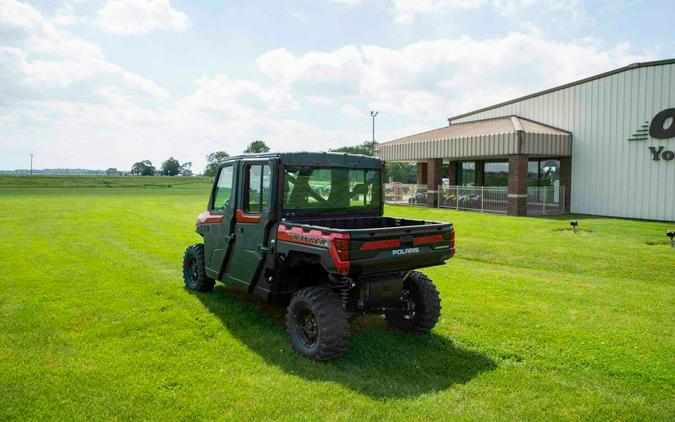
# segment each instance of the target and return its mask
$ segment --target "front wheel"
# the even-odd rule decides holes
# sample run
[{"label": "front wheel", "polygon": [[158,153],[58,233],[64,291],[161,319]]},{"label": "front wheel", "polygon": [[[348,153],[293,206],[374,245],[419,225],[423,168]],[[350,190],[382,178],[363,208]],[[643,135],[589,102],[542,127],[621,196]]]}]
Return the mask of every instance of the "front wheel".
[{"label": "front wheel", "polygon": [[215,281],[207,276],[205,269],[204,246],[203,244],[192,244],[185,251],[183,259],[183,276],[185,285],[188,289],[198,291],[210,291],[214,289]]},{"label": "front wheel", "polygon": [[349,345],[349,330],[348,317],[338,296],[331,289],[324,287],[315,286],[302,289],[295,293],[288,307],[287,320],[287,327],[293,349],[304,357],[320,361],[327,361],[341,357],[347,352]]},{"label": "front wheel", "polygon": [[387,311],[385,315],[386,319],[391,326],[396,329],[407,332],[420,334],[430,332],[437,323],[440,316],[441,306],[440,296],[433,282],[424,274],[417,272],[411,272],[404,282],[404,301],[407,309],[403,310],[395,310]]}]

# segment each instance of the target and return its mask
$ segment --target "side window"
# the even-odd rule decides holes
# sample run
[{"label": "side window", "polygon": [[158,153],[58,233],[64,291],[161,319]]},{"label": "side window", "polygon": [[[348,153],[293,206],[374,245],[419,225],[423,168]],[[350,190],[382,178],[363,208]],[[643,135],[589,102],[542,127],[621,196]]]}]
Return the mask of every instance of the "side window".
[{"label": "side window", "polygon": [[244,197],[244,210],[251,213],[260,213],[264,210],[269,208],[270,196],[271,169],[269,165],[264,165],[257,164],[246,167],[246,189]]},{"label": "side window", "polygon": [[214,195],[213,208],[215,210],[222,210],[231,203],[231,199],[232,195],[234,167],[232,166],[228,166],[223,168],[220,174]]}]

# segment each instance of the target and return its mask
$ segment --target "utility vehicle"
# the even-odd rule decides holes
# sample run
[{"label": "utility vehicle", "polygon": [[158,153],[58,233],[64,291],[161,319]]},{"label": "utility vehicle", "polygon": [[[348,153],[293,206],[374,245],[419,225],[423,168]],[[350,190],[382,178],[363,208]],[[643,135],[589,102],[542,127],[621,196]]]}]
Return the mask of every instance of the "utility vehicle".
[{"label": "utility vehicle", "polygon": [[302,356],[325,362],[341,356],[348,350],[350,319],[365,314],[384,314],[390,326],[411,333],[429,332],[438,321],[441,307],[438,291],[430,279],[413,269],[442,264],[454,254],[454,232],[452,224],[388,217],[383,217],[382,161],[373,157],[336,153],[270,153],[232,157],[221,167],[215,179],[206,211],[197,217],[196,232],[204,238],[203,244],[193,244],[186,249],[183,261],[184,283],[189,290],[212,291],[216,280],[259,297],[268,302],[287,306],[286,324],[293,348]]}]

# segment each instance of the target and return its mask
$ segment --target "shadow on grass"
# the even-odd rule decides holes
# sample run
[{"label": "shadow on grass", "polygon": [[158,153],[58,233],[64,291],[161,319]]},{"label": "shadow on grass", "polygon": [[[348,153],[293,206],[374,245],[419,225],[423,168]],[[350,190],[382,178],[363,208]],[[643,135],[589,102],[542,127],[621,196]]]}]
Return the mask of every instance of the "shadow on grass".
[{"label": "shadow on grass", "polygon": [[366,317],[358,319],[352,324],[351,348],[347,355],[336,361],[324,364],[311,361],[300,357],[292,350],[285,328],[285,308],[268,305],[246,294],[235,292],[219,284],[212,293],[193,293],[212,314],[218,317],[229,332],[269,364],[279,367],[286,372],[310,381],[327,381],[337,383],[362,394],[375,398],[413,397],[423,394],[447,389],[456,384],[466,383],[485,371],[494,370],[497,366],[493,360],[481,353],[454,346],[451,340],[436,334],[414,336],[392,332],[382,317]]}]

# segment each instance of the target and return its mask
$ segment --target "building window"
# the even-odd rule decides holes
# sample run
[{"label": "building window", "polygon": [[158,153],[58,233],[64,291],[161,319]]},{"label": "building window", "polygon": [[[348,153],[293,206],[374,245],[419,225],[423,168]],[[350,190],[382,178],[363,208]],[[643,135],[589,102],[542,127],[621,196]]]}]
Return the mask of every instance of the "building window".
[{"label": "building window", "polygon": [[508,162],[485,162],[484,179],[484,186],[508,186],[509,176],[509,166]]},{"label": "building window", "polygon": [[528,161],[528,187],[553,187],[553,190],[538,190],[530,192],[529,201],[533,200],[551,202],[558,202],[560,197],[560,159],[541,159],[539,160],[532,160]]},{"label": "building window", "polygon": [[538,159],[528,161],[528,186],[534,187],[547,186],[558,186],[560,177],[560,159]]},{"label": "building window", "polygon": [[467,161],[465,162],[458,162],[457,167],[457,184],[460,186],[475,186],[475,162],[471,161]]},{"label": "building window", "polygon": [[541,160],[540,163],[539,168],[540,186],[558,186],[560,181],[560,159],[550,159],[548,160]]}]

